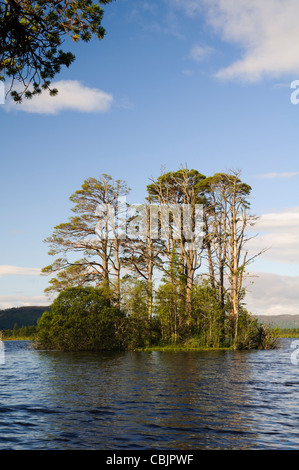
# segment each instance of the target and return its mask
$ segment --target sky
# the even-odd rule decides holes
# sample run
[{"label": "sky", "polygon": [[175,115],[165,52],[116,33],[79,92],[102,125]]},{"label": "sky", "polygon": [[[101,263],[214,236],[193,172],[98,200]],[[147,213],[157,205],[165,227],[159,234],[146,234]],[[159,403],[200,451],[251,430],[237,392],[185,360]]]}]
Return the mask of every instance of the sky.
[{"label": "sky", "polygon": [[297,21],[299,10],[298,0],[164,0],[117,0],[104,7],[103,25],[107,33],[102,41],[94,39],[88,43],[65,41],[64,48],[76,54],[76,61],[68,68],[63,68],[53,81],[60,93],[54,98],[45,93],[19,105],[6,98],[0,109],[1,161],[0,185],[1,205],[0,309],[25,305],[49,305],[50,299],[44,293],[50,277],[40,276],[40,269],[53,262],[44,239],[52,234],[54,226],[66,221],[72,215],[69,197],[89,177],[98,177],[104,173],[126,181],[131,190],[128,202],[143,204],[150,178],[159,177],[162,168],[172,172],[186,165],[207,176],[232,169],[241,169],[243,180],[251,186],[251,212],[259,217],[254,229],[259,235],[251,241],[253,250],[268,249],[249,267],[252,276],[247,299],[248,310],[257,314],[299,314],[299,206],[298,195],[299,173],[298,155],[299,107],[299,31]]}]

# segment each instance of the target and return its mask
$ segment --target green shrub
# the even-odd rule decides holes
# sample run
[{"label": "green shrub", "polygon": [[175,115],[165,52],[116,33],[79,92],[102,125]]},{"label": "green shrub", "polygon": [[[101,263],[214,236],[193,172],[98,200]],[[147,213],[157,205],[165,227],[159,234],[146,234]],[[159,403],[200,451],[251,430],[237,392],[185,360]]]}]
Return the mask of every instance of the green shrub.
[{"label": "green shrub", "polygon": [[38,329],[36,347],[42,349],[77,350],[75,351],[92,350],[110,350],[122,348],[122,342],[117,332],[124,316],[117,308],[112,305],[110,299],[103,289],[90,287],[72,287],[60,293],[51,306],[51,311],[44,313],[38,322]]},{"label": "green shrub", "polygon": [[277,346],[278,336],[278,330],[268,325],[261,324],[258,320],[251,315],[245,311],[240,315],[239,322],[238,334],[237,349],[273,349]]}]

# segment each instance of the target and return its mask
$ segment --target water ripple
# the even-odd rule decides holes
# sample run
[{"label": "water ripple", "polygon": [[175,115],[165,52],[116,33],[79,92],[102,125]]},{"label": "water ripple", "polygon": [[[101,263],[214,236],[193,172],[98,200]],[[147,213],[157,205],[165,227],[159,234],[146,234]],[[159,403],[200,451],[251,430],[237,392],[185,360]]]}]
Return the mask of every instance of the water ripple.
[{"label": "water ripple", "polygon": [[298,367],[291,364],[289,357],[289,343],[285,340],[283,348],[274,351],[222,352],[212,352],[94,353],[78,354],[54,352],[40,352],[29,349],[27,342],[5,342],[5,363],[0,366],[0,449],[182,449],[297,449],[299,445],[297,426],[299,415]]}]

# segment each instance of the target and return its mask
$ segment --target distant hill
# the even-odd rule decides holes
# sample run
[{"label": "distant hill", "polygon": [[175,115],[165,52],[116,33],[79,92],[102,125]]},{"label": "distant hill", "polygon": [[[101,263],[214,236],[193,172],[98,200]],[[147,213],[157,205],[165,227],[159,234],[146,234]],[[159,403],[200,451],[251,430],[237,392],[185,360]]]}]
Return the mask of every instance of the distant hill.
[{"label": "distant hill", "polygon": [[45,310],[49,310],[49,307],[37,306],[26,306],[22,307],[19,307],[0,310],[0,330],[13,329],[16,323],[19,329],[23,326],[29,326],[37,324],[37,319],[41,317]]},{"label": "distant hill", "polygon": [[277,325],[279,329],[280,328],[298,328],[299,330],[299,315],[256,315],[260,322],[265,323],[271,324],[275,326]]},{"label": "distant hill", "polygon": [[[18,307],[0,310],[0,330],[13,329],[16,323],[19,329],[23,326],[27,326],[36,325],[38,320],[46,310],[50,311],[50,307],[38,306],[25,306],[23,307]],[[299,315],[253,315],[256,317],[263,323],[271,324],[280,328],[299,328]]]}]

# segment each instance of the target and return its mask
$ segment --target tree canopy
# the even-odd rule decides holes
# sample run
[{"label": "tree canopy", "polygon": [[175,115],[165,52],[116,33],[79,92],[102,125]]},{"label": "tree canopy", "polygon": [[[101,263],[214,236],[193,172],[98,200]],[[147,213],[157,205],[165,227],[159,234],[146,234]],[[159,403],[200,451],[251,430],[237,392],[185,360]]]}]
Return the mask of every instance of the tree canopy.
[{"label": "tree canopy", "polygon": [[70,288],[60,293],[51,306],[51,310],[44,313],[42,317],[38,320],[38,325],[40,333],[39,338],[39,342],[43,344],[43,347],[67,350],[89,350],[116,349],[120,348],[121,339],[116,332],[122,316],[121,312],[116,307],[112,306],[108,295],[105,289],[89,287],[80,287]]},{"label": "tree canopy", "polygon": [[[113,0],[100,0],[96,2],[89,0],[80,1],[70,0],[39,0],[35,1],[23,0],[6,0],[0,2],[0,80],[4,81],[6,77],[11,80],[10,91],[15,101],[21,102],[23,96],[30,98],[34,95],[41,93],[42,89],[48,89],[52,95],[57,94],[58,90],[50,88],[51,81],[64,64],[68,68],[75,58],[74,54],[64,51],[60,48],[64,37],[68,36],[74,41],[89,41],[93,35],[101,40],[106,33],[101,23],[103,18],[103,9],[100,5],[110,4]],[[15,81],[22,83],[22,91],[13,89]],[[29,90],[31,83],[33,88]]]}]

